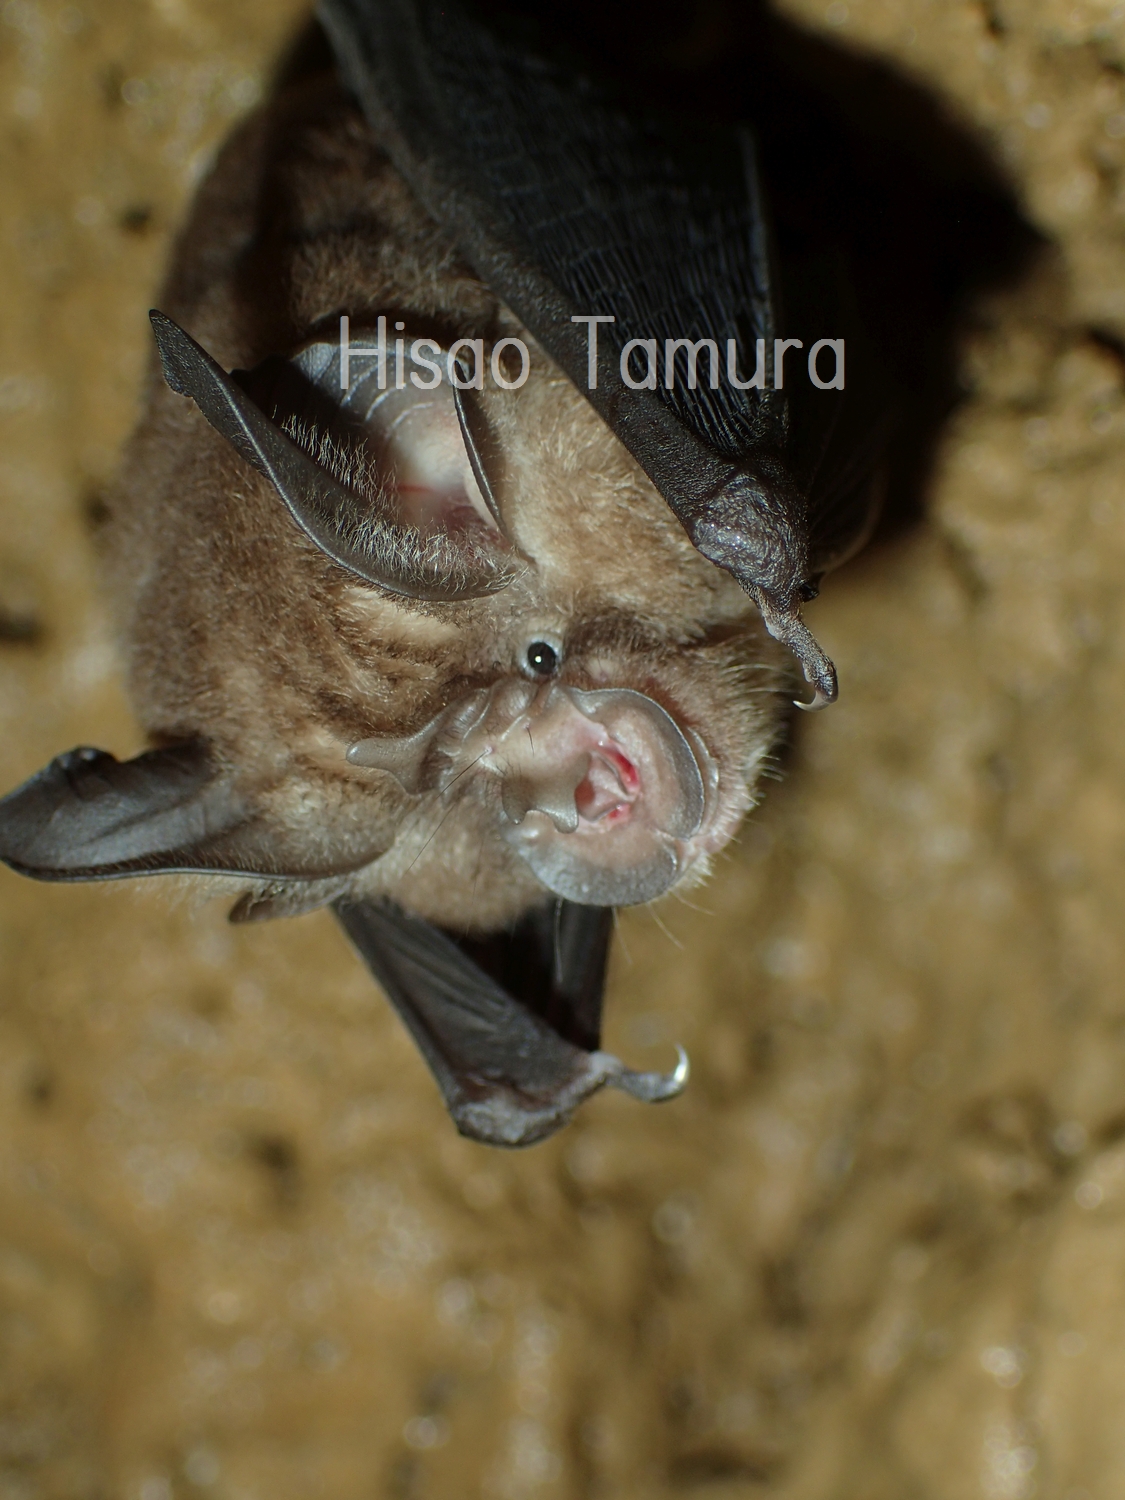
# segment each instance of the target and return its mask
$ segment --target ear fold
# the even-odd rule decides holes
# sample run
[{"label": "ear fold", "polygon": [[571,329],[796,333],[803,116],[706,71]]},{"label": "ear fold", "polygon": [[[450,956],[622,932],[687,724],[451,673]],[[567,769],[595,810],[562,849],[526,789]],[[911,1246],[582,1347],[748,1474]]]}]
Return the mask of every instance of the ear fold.
[{"label": "ear fold", "polygon": [[382,852],[382,847],[351,849],[344,860],[335,862],[302,851],[294,832],[270,825],[236,791],[230,778],[219,770],[204,743],[195,741],[143,754],[125,763],[103,751],[84,746],[63,754],[0,802],[0,858],[21,874],[48,881],[101,880],[162,873],[225,873],[295,881],[322,878],[362,867]]},{"label": "ear fold", "polygon": [[503,454],[500,445],[495,441],[487,420],[469,388],[454,385],[452,391],[456,415],[473,474],[490,513],[500,530],[507,533],[495,494],[494,484],[503,467]]}]

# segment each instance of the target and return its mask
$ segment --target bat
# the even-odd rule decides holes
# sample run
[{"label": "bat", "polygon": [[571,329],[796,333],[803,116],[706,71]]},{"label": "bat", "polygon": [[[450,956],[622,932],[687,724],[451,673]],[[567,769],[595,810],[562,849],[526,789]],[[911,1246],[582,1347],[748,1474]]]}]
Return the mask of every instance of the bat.
[{"label": "bat", "polygon": [[[595,85],[448,0],[326,0],[320,11],[340,72],[295,83],[232,138],[196,199],[152,322],[159,356],[107,521],[109,581],[148,750],[125,762],[87,746],[63,754],[0,802],[0,859],[31,878],[68,882],[172,873],[206,876],[237,895],[230,919],[253,922],[330,906],[417,1042],[459,1130],[489,1144],[519,1147],[545,1138],[605,1084],[652,1102],[675,1096],[688,1078],[685,1055],[670,1074],[637,1073],[600,1048],[602,998],[613,910],[701,880],[749,807],[783,716],[784,646],[797,656],[818,707],[836,697],[835,669],[801,620],[800,605],[871,530],[890,406],[832,267],[802,279],[801,324],[781,304],[768,214],[749,130],[705,132],[628,112]],[[811,343],[816,315],[826,345],[847,331],[849,381],[782,383],[784,349]],[[739,374],[737,348],[758,350],[755,377]]]}]

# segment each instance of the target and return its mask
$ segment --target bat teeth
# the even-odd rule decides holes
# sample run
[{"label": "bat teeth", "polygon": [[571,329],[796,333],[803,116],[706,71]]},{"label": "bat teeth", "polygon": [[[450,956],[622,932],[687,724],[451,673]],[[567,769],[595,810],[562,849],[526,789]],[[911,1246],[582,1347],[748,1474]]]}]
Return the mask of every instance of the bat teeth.
[{"label": "bat teeth", "polygon": [[[701,829],[706,812],[707,794],[699,756],[686,735],[670,714],[652,699],[631,689],[606,689],[587,692],[575,692],[572,696],[583,713],[605,724],[617,740],[639,732],[659,749],[659,758],[670,775],[674,792],[667,786],[659,820],[661,831],[675,838],[691,838]],[[651,764],[646,795],[650,803],[660,795],[653,783]]]}]

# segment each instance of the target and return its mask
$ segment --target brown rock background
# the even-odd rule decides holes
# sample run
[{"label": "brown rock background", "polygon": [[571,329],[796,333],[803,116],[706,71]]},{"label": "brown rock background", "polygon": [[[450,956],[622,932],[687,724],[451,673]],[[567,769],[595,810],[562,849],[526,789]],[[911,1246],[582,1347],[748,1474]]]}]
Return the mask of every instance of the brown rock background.
[{"label": "brown rock background", "polygon": [[[1125,954],[1123,950],[1125,419],[1119,339],[1125,341],[1125,7],[1105,0],[786,0],[784,14],[842,47],[873,53],[936,94],[1010,177],[1027,217],[1051,243],[1015,288],[980,299],[961,361],[969,393],[944,431],[925,522],[833,579],[814,615],[846,689],[837,708],[802,725],[784,775],[703,897],[621,917],[607,1041],[642,1065],[661,1065],[680,1039],[696,1066],[687,1096],[659,1111],[605,1095],[556,1141],[513,1157],[456,1138],[415,1053],[326,914],[247,931],[161,885],[49,888],[0,875],[0,1500],[463,1500],[750,1500],[1117,1500],[1125,1480]],[[97,498],[131,418],[148,341],[145,314],[184,198],[231,121],[251,107],[304,10],[303,0],[6,0],[0,8],[0,720],[0,783],[9,787],[66,745],[138,749],[94,579]]]}]

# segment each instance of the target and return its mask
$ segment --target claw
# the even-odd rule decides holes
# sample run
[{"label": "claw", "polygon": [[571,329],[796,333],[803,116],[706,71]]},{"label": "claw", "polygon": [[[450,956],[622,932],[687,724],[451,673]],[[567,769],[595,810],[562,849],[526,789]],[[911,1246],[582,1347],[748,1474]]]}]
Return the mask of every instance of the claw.
[{"label": "claw", "polygon": [[767,629],[772,636],[791,650],[800,661],[805,678],[813,687],[813,696],[809,701],[793,700],[796,707],[806,711],[816,711],[835,701],[838,695],[837,674],[833,663],[814,638],[795,607],[784,608],[760,588],[748,587],[747,591],[758,606]]},{"label": "claw", "polygon": [[678,1096],[684,1090],[690,1075],[690,1063],[686,1051],[677,1044],[678,1062],[672,1073],[638,1072],[626,1067],[616,1059],[617,1069],[605,1079],[608,1084],[624,1091],[640,1101],[652,1103],[667,1101]]},{"label": "claw", "polygon": [[820,710],[832,702],[833,698],[829,696],[818,687],[815,687],[812,699],[808,701],[793,699],[793,706],[804,711],[811,712]]}]

